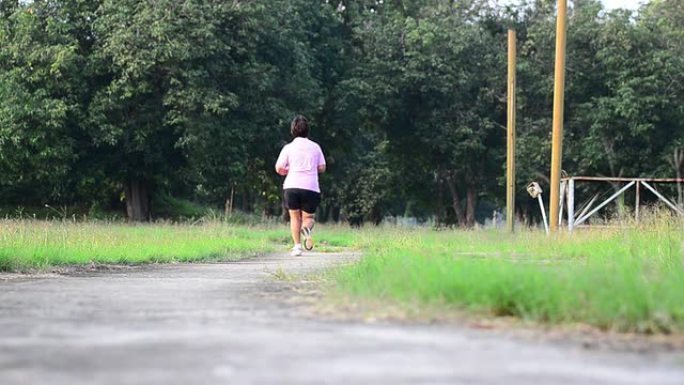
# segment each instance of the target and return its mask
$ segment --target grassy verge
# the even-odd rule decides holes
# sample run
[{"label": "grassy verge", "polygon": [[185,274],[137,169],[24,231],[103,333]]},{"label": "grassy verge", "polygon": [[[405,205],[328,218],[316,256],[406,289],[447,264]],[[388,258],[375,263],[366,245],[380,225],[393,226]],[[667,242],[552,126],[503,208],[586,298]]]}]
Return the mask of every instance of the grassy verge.
[{"label": "grassy verge", "polygon": [[360,263],[333,271],[334,291],[351,298],[371,300],[376,303],[410,306],[436,305],[495,315],[510,315],[533,321],[555,324],[580,322],[606,329],[647,333],[684,332],[684,258],[682,250],[683,234],[680,226],[667,220],[650,225],[638,228],[577,232],[571,236],[564,234],[550,238],[540,232],[524,232],[513,235],[487,231],[375,230],[366,236],[348,240],[363,245],[366,251]]},{"label": "grassy verge", "polygon": [[[344,226],[318,226],[316,251],[336,251],[348,247],[364,250],[364,257],[359,263],[330,271],[333,291],[349,298],[370,301],[376,304],[460,309],[492,315],[510,315],[534,321],[554,324],[580,322],[606,329],[652,333],[684,332],[684,236],[680,224],[669,221],[659,222],[636,228],[595,230],[550,238],[539,232],[524,231],[514,235],[484,231],[437,231],[426,229],[372,228],[352,230]],[[214,222],[191,225],[156,224],[135,226],[117,223],[16,220],[0,220],[0,271],[17,271],[48,268],[53,266],[95,263],[122,264],[232,260],[255,254],[287,249],[290,241],[286,226],[240,226]]]},{"label": "grassy verge", "polygon": [[124,264],[221,260],[233,260],[274,250],[281,231],[266,227],[239,227],[221,224],[187,225],[155,224],[134,226],[118,223],[98,223],[94,222],[76,223],[58,221],[4,220],[0,222],[0,271],[19,271],[31,269],[43,269],[53,266],[95,263]]},{"label": "grassy verge", "polygon": [[[111,264],[130,264],[235,260],[250,256],[279,250],[284,251],[292,244],[287,225],[241,225],[213,220],[199,221],[197,225],[160,223],[140,225],[131,225],[120,222],[85,222],[26,220],[7,220],[0,220],[0,271],[44,270],[55,266],[88,264],[92,263]],[[357,244],[358,232],[342,226],[319,226],[316,238],[317,242],[316,251],[333,252]]]}]

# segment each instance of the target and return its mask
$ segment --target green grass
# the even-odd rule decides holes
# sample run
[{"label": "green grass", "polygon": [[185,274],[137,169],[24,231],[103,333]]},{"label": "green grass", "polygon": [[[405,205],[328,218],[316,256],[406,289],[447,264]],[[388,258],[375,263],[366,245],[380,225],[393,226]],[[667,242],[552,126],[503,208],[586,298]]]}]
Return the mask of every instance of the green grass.
[{"label": "green grass", "polygon": [[[333,270],[329,274],[332,292],[354,299],[367,300],[379,306],[400,306],[467,310],[480,314],[513,316],[532,321],[552,324],[583,323],[606,329],[647,333],[684,332],[684,234],[679,223],[669,220],[662,220],[638,227],[584,231],[550,237],[535,231],[522,231],[514,235],[493,231],[475,231],[416,229],[385,227],[352,230],[345,226],[317,226],[317,251],[337,251],[350,248],[364,251],[361,262]],[[192,224],[161,223],[145,225],[130,225],[118,222],[85,222],[22,220],[0,220],[0,271],[40,270],[56,266],[96,263],[127,264],[232,260],[277,250],[286,251],[290,243],[287,225],[237,225],[210,219]]]},{"label": "green grass", "polygon": [[[102,222],[47,221],[28,219],[10,219],[0,220],[0,271],[16,271],[43,270],[58,266],[96,263],[105,264],[129,264],[236,260],[250,256],[276,251],[285,251],[292,245],[287,224],[246,225],[233,223],[234,217],[222,219],[211,218],[198,220],[195,224],[187,223],[183,224],[163,223],[132,225],[121,222]],[[355,243],[357,232],[348,230],[342,226],[319,226],[316,251],[329,252],[338,251]]]},{"label": "green grass", "polygon": [[514,235],[485,231],[449,231],[385,229],[369,231],[367,235],[348,240],[366,249],[363,259],[357,264],[333,271],[334,292],[358,299],[369,299],[376,303],[410,306],[429,305],[435,307],[463,309],[484,314],[513,316],[542,323],[584,323],[606,329],[647,333],[684,332],[684,259],[682,251],[683,236],[681,227],[675,223],[665,221],[637,228],[595,230],[549,237],[542,233],[526,231]]},{"label": "green grass", "polygon": [[0,271],[19,271],[31,269],[45,269],[53,266],[86,264],[91,263],[126,264],[223,260],[233,260],[260,253],[272,251],[276,248],[277,229],[264,227],[238,227],[216,223],[197,225],[152,224],[148,225],[130,225],[119,223],[98,223],[94,222],[78,223],[57,221],[13,220],[1,220],[0,225]]}]

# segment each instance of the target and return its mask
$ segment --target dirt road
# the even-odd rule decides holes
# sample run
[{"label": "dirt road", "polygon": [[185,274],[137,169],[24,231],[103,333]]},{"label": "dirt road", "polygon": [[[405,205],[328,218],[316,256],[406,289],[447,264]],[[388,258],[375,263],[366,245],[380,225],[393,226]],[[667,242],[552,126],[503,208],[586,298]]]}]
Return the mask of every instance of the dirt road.
[{"label": "dirt road", "polygon": [[304,257],[272,256],[236,263],[151,266],[117,271],[36,278],[0,279],[0,384],[29,384],[405,384],[684,384],[684,360],[668,354],[642,354],[593,351],[570,345],[527,341],[494,333],[450,326],[368,324],[316,319],[287,303],[283,285],[272,278],[273,272],[301,273],[350,259],[349,255],[312,254]]}]

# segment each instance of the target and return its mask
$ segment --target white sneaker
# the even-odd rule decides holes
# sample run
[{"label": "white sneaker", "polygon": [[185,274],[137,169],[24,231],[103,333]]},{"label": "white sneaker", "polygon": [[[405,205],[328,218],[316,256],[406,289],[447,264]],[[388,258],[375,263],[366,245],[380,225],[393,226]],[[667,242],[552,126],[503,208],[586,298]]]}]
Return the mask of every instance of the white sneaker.
[{"label": "white sneaker", "polygon": [[301,256],[302,254],[302,249],[301,245],[295,245],[291,250],[291,256]]},{"label": "white sneaker", "polygon": [[301,235],[304,241],[303,244],[305,249],[308,251],[312,250],[314,246],[314,241],[312,237],[312,233],[313,229],[311,229],[305,226],[303,226],[301,230]]}]

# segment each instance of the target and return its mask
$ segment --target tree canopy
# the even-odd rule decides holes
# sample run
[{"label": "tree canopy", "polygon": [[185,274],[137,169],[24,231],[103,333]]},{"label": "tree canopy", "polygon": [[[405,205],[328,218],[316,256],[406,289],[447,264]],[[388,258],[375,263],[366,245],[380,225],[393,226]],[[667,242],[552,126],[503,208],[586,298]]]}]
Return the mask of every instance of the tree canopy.
[{"label": "tree canopy", "polygon": [[[529,0],[516,7],[483,0],[454,1],[302,0],[203,1],[197,0],[41,0],[0,1],[0,206],[74,205],[126,212],[131,220],[145,220],[162,215],[156,202],[169,196],[218,207],[230,199],[237,209],[275,216],[281,212],[280,177],[272,171],[276,156],[289,137],[289,121],[299,112],[312,119],[312,139],[320,143],[328,160],[328,173],[322,176],[323,203],[318,214],[321,220],[347,220],[350,224],[378,223],[389,214],[435,218],[441,223],[472,226],[479,216],[504,202],[506,91],[506,30],[513,27],[518,33],[518,171],[520,191],[528,180],[546,180],[549,169],[555,21],[554,1]],[[604,9],[598,0],[576,0],[571,3],[568,25],[564,168],[573,174],[617,176],[681,176],[684,161],[684,5],[678,0],[652,0],[636,12]],[[520,215],[529,215],[534,208],[522,194],[518,194]]]}]

